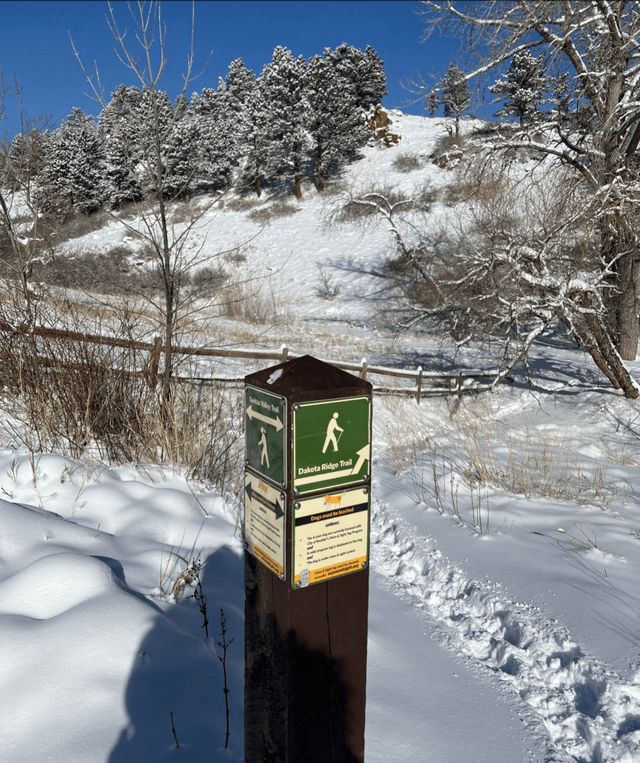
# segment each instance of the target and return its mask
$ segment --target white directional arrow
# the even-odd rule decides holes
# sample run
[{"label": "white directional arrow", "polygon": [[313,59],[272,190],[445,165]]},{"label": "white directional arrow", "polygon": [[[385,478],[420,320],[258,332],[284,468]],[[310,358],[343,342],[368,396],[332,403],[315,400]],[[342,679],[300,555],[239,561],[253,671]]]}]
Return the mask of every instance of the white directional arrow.
[{"label": "white directional arrow", "polygon": [[322,474],[315,473],[311,475],[295,479],[294,483],[296,486],[326,481],[358,474],[364,462],[370,460],[370,443],[357,451],[358,460],[353,468],[342,470],[329,472]]},{"label": "white directional arrow", "polygon": [[270,418],[259,412],[253,409],[251,405],[245,410],[250,419],[254,418],[267,424],[275,427],[276,433],[282,430],[284,426],[278,415],[275,419]]},{"label": "white directional arrow", "polygon": [[358,460],[351,473],[353,475],[358,474],[364,462],[370,460],[370,444],[368,444],[358,451],[357,450]]}]

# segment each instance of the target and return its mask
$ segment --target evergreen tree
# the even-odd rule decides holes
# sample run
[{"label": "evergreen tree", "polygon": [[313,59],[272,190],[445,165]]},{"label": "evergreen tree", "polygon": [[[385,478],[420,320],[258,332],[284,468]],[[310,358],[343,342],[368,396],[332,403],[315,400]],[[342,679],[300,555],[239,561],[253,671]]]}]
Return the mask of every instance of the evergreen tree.
[{"label": "evergreen tree", "polygon": [[[225,118],[229,125],[233,139],[233,144],[231,160],[235,167],[239,164],[243,166],[251,162],[250,156],[254,147],[251,119],[249,113],[257,87],[255,74],[244,66],[243,58],[238,58],[229,65],[229,71],[224,81],[220,83],[218,90],[226,106]],[[242,176],[246,174],[242,168]]]},{"label": "evergreen tree", "polygon": [[343,59],[328,47],[322,56],[316,56],[308,61],[308,99],[310,108],[309,112],[308,129],[313,141],[309,154],[316,167],[318,191],[323,191],[327,174],[339,169],[354,157],[358,148],[366,141],[367,133],[364,122],[364,113],[358,101],[358,94],[352,74],[346,67],[342,67]]},{"label": "evergreen tree", "polygon": [[236,145],[234,131],[235,126],[226,102],[226,87],[222,81],[217,91],[206,87],[199,96],[195,95],[192,99],[192,108],[196,118],[198,144],[196,149],[198,166],[196,173],[199,190],[222,190],[228,186],[236,158]]},{"label": "evergreen tree", "polygon": [[542,115],[539,107],[545,102],[545,94],[549,81],[543,71],[540,59],[533,56],[527,49],[514,54],[505,79],[501,79],[488,88],[491,93],[498,96],[492,103],[498,103],[504,101],[502,108],[494,116],[501,117],[515,117],[519,119],[521,129],[524,129],[526,124],[531,124],[540,120]]},{"label": "evergreen tree", "polygon": [[42,132],[37,129],[33,129],[26,133],[17,133],[4,156],[3,182],[15,189],[26,186],[44,168],[46,145],[51,135],[47,132]]},{"label": "evergreen tree", "polygon": [[206,188],[201,158],[201,153],[202,140],[199,127],[199,120],[190,109],[185,112],[180,104],[182,116],[173,129],[171,142],[167,154],[167,162],[166,191],[167,195],[184,197],[188,201],[193,194]]},{"label": "evergreen tree", "polygon": [[358,63],[355,80],[358,105],[367,110],[381,104],[383,97],[388,94],[384,63],[376,52],[371,46],[367,45],[364,58]]},{"label": "evergreen tree", "polygon": [[279,46],[274,50],[272,61],[266,65],[261,75],[260,82],[267,110],[266,121],[268,147],[267,160],[271,173],[282,172],[291,176],[294,182],[296,196],[299,200],[302,196],[301,189],[302,165],[308,153],[310,143],[306,128],[308,119],[309,106],[307,96],[306,63],[302,55],[295,60],[290,50]]},{"label": "evergreen tree", "polygon": [[224,81],[224,91],[223,96],[229,110],[229,118],[233,123],[237,132],[237,142],[240,147],[244,144],[247,131],[245,113],[247,106],[256,87],[256,78],[253,72],[246,68],[242,58],[238,58],[229,65],[229,71]]},{"label": "evergreen tree", "polygon": [[99,128],[104,147],[105,158],[104,165],[104,182],[106,199],[115,209],[125,202],[141,200],[142,194],[137,175],[137,169],[140,158],[140,150],[138,143],[140,102],[142,98],[142,92],[139,88],[122,85],[112,95],[111,100],[102,111],[99,118]]},{"label": "evergreen tree", "polygon": [[550,120],[555,121],[562,127],[566,127],[572,122],[572,96],[569,79],[567,72],[563,72],[560,76],[549,80],[549,83],[552,88],[553,94],[548,100],[552,107],[549,116]]},{"label": "evergreen tree", "polygon": [[454,120],[455,129],[455,137],[458,138],[460,133],[460,120],[462,115],[469,107],[471,100],[471,95],[464,72],[451,63],[447,73],[435,90],[435,99],[438,105],[443,105],[445,118]]},{"label": "evergreen tree", "polygon": [[45,158],[46,163],[38,179],[39,193],[44,209],[67,212],[73,208],[88,214],[101,206],[105,198],[105,188],[103,182],[104,151],[98,128],[92,117],[85,115],[81,109],[75,107],[70,116],[64,121],[48,143]]},{"label": "evergreen tree", "polygon": [[425,102],[425,109],[430,117],[434,116],[439,106],[436,92],[432,90],[427,94]]},{"label": "evergreen tree", "polygon": [[[386,77],[383,63],[374,49],[367,45],[366,52],[342,42],[342,44],[329,53],[337,72],[344,81],[349,81],[354,89],[356,105],[364,112],[380,104],[383,96],[387,94]],[[325,49],[326,56],[330,49]]]},{"label": "evergreen tree", "polygon": [[166,92],[158,90],[152,92],[147,89],[143,89],[137,116],[137,134],[135,142],[138,151],[137,162],[137,173],[144,197],[155,196],[166,193],[165,182],[168,171],[168,156],[173,146],[174,132],[179,116],[175,111]]},{"label": "evergreen tree", "polygon": [[245,104],[245,123],[247,132],[244,147],[246,152],[243,158],[241,181],[254,185],[257,196],[261,196],[263,180],[268,176],[269,168],[268,108],[265,100],[264,89],[262,85],[262,80],[257,80],[256,85]]}]

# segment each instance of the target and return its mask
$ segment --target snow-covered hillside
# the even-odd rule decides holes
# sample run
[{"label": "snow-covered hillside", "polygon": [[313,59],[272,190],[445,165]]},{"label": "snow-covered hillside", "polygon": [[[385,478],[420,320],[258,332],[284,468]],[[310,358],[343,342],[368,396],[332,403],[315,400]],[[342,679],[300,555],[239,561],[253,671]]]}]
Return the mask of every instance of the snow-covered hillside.
[{"label": "snow-covered hillside", "polygon": [[[640,755],[640,406],[614,393],[585,354],[560,338],[550,338],[535,348],[530,361],[538,385],[530,386],[525,375],[477,396],[413,398],[374,397],[373,508],[366,745],[367,763],[414,760],[442,763],[635,763]],[[179,467],[143,464],[118,466],[5,446],[0,459],[0,759],[9,763],[110,763],[243,760],[243,568],[238,497],[186,479]],[[388,282],[380,273],[393,248],[387,230],[330,224],[331,201],[308,187],[286,215],[251,214],[283,203],[268,197],[243,209],[228,199],[212,209],[196,232],[192,247],[212,255],[239,245],[244,256],[222,262],[234,278],[273,276],[258,282],[280,312],[280,320],[257,326],[222,317],[206,327],[212,343],[289,348],[321,357],[409,367],[476,366],[489,361],[481,348],[453,351],[442,338],[418,334],[393,335],[386,305]],[[403,139],[392,149],[369,147],[348,172],[342,188],[445,186],[454,176],[428,160],[445,127],[434,120],[392,113],[393,128]],[[130,235],[115,222],[65,245],[66,254],[108,250]],[[227,750],[220,640],[220,608],[227,617],[231,733]],[[186,570],[199,557],[210,622],[208,639]],[[417,157],[413,171],[400,173],[393,162],[401,152]],[[339,288],[334,300],[321,297],[323,277]],[[233,368],[247,374],[269,364],[247,361]],[[202,372],[227,372],[229,364],[208,361]],[[439,201],[431,212],[436,218],[446,211]]]}]

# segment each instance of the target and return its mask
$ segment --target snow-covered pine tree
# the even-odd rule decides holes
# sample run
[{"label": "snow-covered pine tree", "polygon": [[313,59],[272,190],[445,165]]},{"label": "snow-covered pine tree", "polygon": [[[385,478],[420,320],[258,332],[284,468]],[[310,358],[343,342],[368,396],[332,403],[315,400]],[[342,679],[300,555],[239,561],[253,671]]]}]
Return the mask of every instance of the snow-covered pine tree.
[{"label": "snow-covered pine tree", "polygon": [[310,141],[307,130],[309,111],[307,95],[306,60],[301,56],[294,60],[292,52],[279,45],[274,51],[271,62],[265,66],[260,78],[260,82],[267,110],[266,120],[267,136],[267,162],[272,174],[280,172],[293,177],[296,198],[302,198],[301,185],[302,167],[310,146]]},{"label": "snow-covered pine tree", "polygon": [[357,62],[355,81],[357,104],[365,110],[369,110],[381,104],[383,97],[388,94],[386,75],[383,62],[377,53],[371,46],[367,45],[364,57]]},{"label": "snow-covered pine tree", "polygon": [[72,112],[53,135],[46,148],[45,165],[38,178],[38,194],[43,209],[65,214],[74,209],[87,214],[99,208],[105,199],[106,192],[102,181],[104,174],[104,154],[102,141],[96,124],[92,117],[87,115],[79,108],[74,108]]},{"label": "snow-covered pine tree", "polygon": [[253,185],[259,199],[261,195],[263,181],[269,174],[269,162],[268,111],[261,79],[257,79],[256,85],[245,104],[244,114],[247,131],[245,147],[246,153],[242,159],[242,169],[241,182]]},{"label": "snow-covered pine tree", "polygon": [[2,182],[7,186],[15,190],[20,187],[24,188],[38,173],[44,167],[44,155],[46,144],[50,137],[49,131],[43,132],[34,128],[27,133],[17,133],[4,156],[4,162],[2,170]]},{"label": "snow-covered pine tree", "polygon": [[431,90],[427,95],[424,102],[424,107],[427,112],[429,117],[433,117],[438,109],[438,102],[437,95],[435,91]]},{"label": "snow-covered pine tree", "polygon": [[99,128],[104,147],[105,156],[104,167],[105,198],[114,209],[125,203],[140,200],[142,194],[136,171],[139,160],[140,151],[137,145],[138,140],[140,103],[142,98],[142,91],[136,87],[127,87],[123,84],[113,93],[110,101],[102,111],[99,118]]},{"label": "snow-covered pine tree", "polygon": [[229,71],[224,81],[224,91],[223,96],[228,108],[228,117],[233,126],[236,146],[236,153],[238,157],[245,154],[245,150],[249,129],[246,113],[247,106],[256,87],[256,78],[253,72],[245,67],[242,57],[238,58],[229,65]]},{"label": "snow-covered pine tree", "polygon": [[225,84],[221,82],[218,89],[205,88],[200,95],[195,94],[192,98],[192,109],[196,118],[198,141],[196,152],[198,165],[196,175],[199,189],[217,191],[226,189],[230,181],[235,160],[235,145],[234,124],[225,99]]},{"label": "snow-covered pine tree", "polygon": [[[387,94],[386,77],[383,63],[374,49],[367,45],[366,52],[342,42],[330,55],[334,66],[343,79],[350,82],[354,88],[356,105],[365,113],[381,103],[383,96]],[[329,49],[325,49],[325,54]]]},{"label": "snow-covered pine tree", "polygon": [[454,64],[450,64],[446,75],[438,84],[435,91],[437,104],[443,105],[445,118],[453,120],[455,131],[455,137],[458,138],[460,133],[460,121],[463,114],[469,107],[472,100],[465,73]]},{"label": "snow-covered pine tree", "polygon": [[572,120],[572,108],[571,106],[572,96],[568,72],[563,72],[558,76],[553,78],[549,77],[549,85],[551,92],[547,102],[552,106],[547,117],[550,122],[556,121],[561,128],[565,128],[569,127]]},{"label": "snow-covered pine tree", "polygon": [[137,168],[138,179],[145,197],[158,196],[167,192],[165,185],[168,169],[168,155],[172,147],[173,135],[178,115],[174,114],[174,108],[166,92],[158,90],[152,92],[145,88],[142,92],[139,108],[136,146],[139,153]]},{"label": "snow-covered pine tree", "polygon": [[183,197],[187,202],[193,194],[205,189],[205,181],[201,158],[201,138],[198,118],[189,108],[185,109],[183,104],[178,104],[176,110],[180,109],[181,115],[172,132],[170,144],[167,153],[166,194],[173,197]]},{"label": "snow-covered pine tree", "polygon": [[367,134],[362,106],[358,102],[358,97],[355,83],[347,67],[341,66],[343,59],[328,47],[322,56],[317,55],[309,60],[307,73],[308,79],[308,88],[307,95],[310,108],[309,114],[308,129],[313,142],[309,154],[316,167],[317,187],[319,192],[323,191],[328,174],[339,169],[354,158],[357,150],[366,140]]},{"label": "snow-covered pine tree", "polygon": [[520,123],[520,128],[524,130],[527,124],[531,125],[539,121],[542,117],[540,106],[545,103],[546,95],[550,83],[544,72],[540,59],[532,55],[529,50],[524,50],[514,54],[506,78],[500,79],[487,89],[497,97],[491,103],[499,103],[504,101],[504,105],[496,112],[495,117],[516,117]]}]

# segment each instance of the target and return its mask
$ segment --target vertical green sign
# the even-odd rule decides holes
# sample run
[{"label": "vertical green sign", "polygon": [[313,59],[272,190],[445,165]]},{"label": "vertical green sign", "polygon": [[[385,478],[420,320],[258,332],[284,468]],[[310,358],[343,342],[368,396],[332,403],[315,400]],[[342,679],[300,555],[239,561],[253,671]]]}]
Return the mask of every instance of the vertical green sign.
[{"label": "vertical green sign", "polygon": [[370,397],[351,397],[297,404],[293,407],[292,478],[294,493],[297,495],[359,483],[367,480],[370,473],[371,411]]},{"label": "vertical green sign", "polygon": [[286,400],[280,396],[247,385],[245,389],[245,431],[246,447],[245,451],[247,464],[252,470],[280,487],[285,486],[286,480],[286,449],[285,444]]}]

